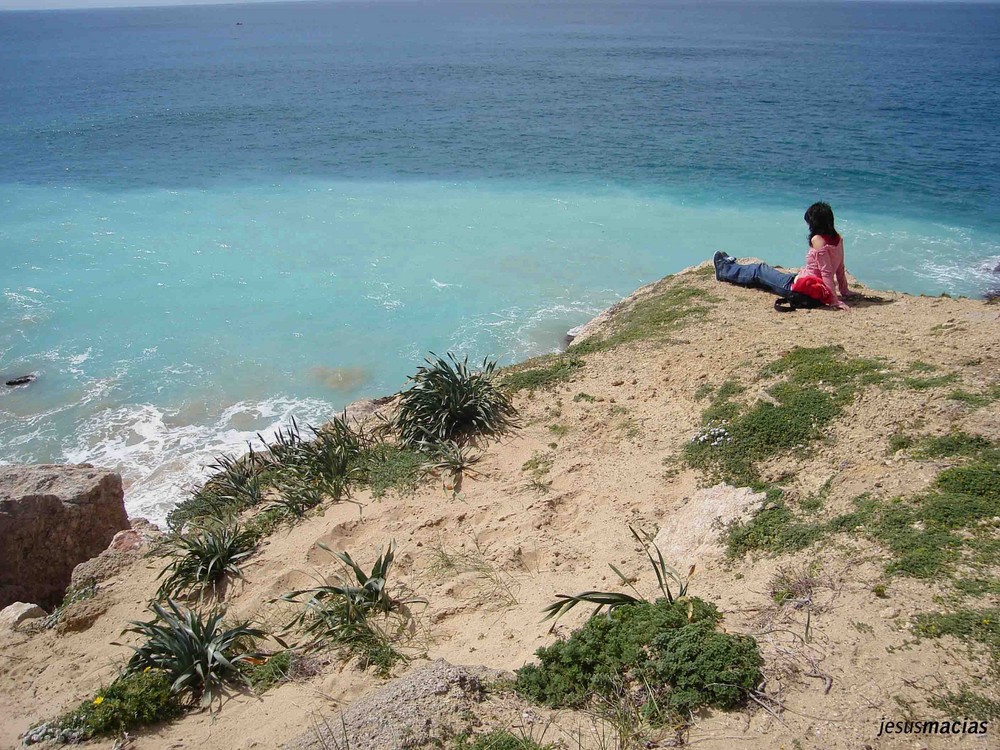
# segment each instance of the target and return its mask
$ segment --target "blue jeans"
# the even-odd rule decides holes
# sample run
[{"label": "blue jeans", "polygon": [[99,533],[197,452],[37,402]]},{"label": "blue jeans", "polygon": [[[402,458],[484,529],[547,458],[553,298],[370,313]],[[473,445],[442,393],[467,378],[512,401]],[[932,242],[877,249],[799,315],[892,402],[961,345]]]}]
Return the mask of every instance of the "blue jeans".
[{"label": "blue jeans", "polygon": [[788,295],[796,275],[780,271],[765,263],[754,263],[742,265],[732,260],[722,260],[716,264],[717,279],[742,286],[763,288],[783,297]]}]

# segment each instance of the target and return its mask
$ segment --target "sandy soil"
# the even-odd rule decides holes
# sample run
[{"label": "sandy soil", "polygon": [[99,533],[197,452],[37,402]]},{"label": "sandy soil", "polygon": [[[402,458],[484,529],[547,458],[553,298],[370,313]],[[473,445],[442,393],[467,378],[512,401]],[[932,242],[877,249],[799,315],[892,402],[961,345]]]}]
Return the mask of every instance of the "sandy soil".
[{"label": "sandy soil", "polygon": [[[363,509],[346,502],[270,538],[245,569],[248,582],[229,593],[230,612],[278,625],[288,613],[270,600],[338,567],[318,543],[348,550],[366,566],[390,539],[399,545],[396,581],[430,602],[417,610],[419,629],[405,649],[415,660],[397,669],[398,675],[431,658],[510,671],[532,660],[535,649],[554,641],[539,613],[558,593],[619,586],[609,563],[636,577],[636,587],[652,596],[656,584],[628,527],[685,529],[668,541],[677,568],[699,563],[691,592],[720,606],[726,630],[757,636],[765,656],[771,707],[701,714],[685,736],[689,743],[705,749],[1000,747],[1000,726],[986,738],[876,738],[882,718],[933,717],[929,695],[972,682],[1000,697],[988,678],[986,661],[947,639],[916,641],[909,627],[915,613],[939,609],[936,586],[883,574],[886,552],[865,539],[844,534],[800,554],[726,561],[705,508],[706,497],[731,517],[754,510],[745,493],[704,492],[704,477],[670,462],[697,430],[704,402],[694,400],[700,386],[736,377],[752,386],[759,368],[795,346],[843,345],[853,356],[880,357],[902,371],[917,359],[957,376],[957,382],[925,391],[868,389],[831,428],[829,438],[804,457],[778,459],[766,468],[769,478],[795,471],[790,491],[807,495],[831,480],[827,509],[836,513],[863,491],[888,498],[924,489],[942,464],[887,454],[887,439],[900,428],[938,435],[956,428],[1000,439],[999,403],[977,408],[946,398],[957,387],[978,393],[1000,381],[1000,307],[977,301],[878,293],[887,303],[861,305],[847,313],[821,310],[776,314],[770,295],[720,284],[702,270],[686,274],[682,282],[702,286],[720,299],[709,313],[660,341],[644,341],[588,356],[586,366],[550,391],[517,395],[524,427],[486,452],[476,479],[466,478],[459,495],[430,479],[412,496],[358,497]],[[161,563],[147,558],[103,584],[98,597],[108,609],[83,633],[19,632],[0,635],[0,747],[16,747],[24,729],[89,697],[129,654],[119,633],[129,620],[142,619]],[[284,685],[260,697],[235,696],[215,715],[198,713],[134,739],[133,747],[161,750],[180,748],[277,748],[383,682],[373,673],[331,661],[313,678]],[[771,580],[781,571],[807,569],[814,582],[810,605],[777,607],[770,594]],[[474,572],[440,571],[440,552],[481,554],[496,572],[492,581]],[[581,718],[539,711],[535,729],[551,742]],[[522,467],[536,455],[552,460],[541,490]],[[574,611],[555,628],[562,637],[581,624],[587,613]],[[871,589],[886,582],[889,598],[877,598]]]}]

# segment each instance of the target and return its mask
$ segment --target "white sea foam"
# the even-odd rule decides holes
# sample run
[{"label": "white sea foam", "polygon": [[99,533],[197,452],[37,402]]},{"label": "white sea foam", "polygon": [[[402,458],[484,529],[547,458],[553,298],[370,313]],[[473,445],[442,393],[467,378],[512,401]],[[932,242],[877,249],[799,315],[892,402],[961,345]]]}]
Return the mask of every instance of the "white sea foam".
[{"label": "white sea foam", "polygon": [[148,404],[124,406],[102,410],[85,421],[71,438],[65,442],[61,460],[74,463],[87,462],[121,472],[126,485],[126,506],[130,516],[143,516],[161,525],[171,508],[207,477],[207,468],[219,454],[246,452],[248,442],[259,443],[258,434],[266,440],[271,439],[279,428],[288,424],[293,415],[300,424],[317,424],[329,418],[335,411],[331,404],[319,400],[277,397],[258,402],[242,401],[231,405],[201,422],[186,421],[181,410],[167,410]]}]

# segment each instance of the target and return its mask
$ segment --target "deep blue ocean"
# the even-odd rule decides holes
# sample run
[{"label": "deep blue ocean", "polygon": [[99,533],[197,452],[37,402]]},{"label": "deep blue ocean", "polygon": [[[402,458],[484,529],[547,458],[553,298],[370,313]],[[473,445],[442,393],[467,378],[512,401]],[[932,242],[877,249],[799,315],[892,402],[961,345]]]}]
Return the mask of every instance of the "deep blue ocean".
[{"label": "deep blue ocean", "polygon": [[643,283],[708,258],[717,248],[795,266],[806,250],[803,210],[816,199],[832,202],[845,240],[848,269],[869,285],[917,293],[979,294],[1000,281],[1000,52],[1000,4],[837,2],[522,1],[373,1],[0,13],[0,375],[39,374],[30,388],[0,389],[0,461],[93,461],[125,473],[129,511],[160,519],[212,457],[290,418],[318,422],[354,398],[396,391],[429,349],[513,360],[559,347],[564,332]]}]

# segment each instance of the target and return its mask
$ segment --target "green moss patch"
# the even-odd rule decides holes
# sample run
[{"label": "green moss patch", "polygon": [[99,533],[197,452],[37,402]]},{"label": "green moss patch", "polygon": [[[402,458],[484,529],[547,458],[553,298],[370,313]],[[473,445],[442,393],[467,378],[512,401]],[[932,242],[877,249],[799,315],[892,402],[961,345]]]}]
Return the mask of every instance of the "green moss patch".
[{"label": "green moss patch", "polygon": [[702,429],[684,449],[684,456],[690,466],[703,470],[718,479],[740,486],[753,486],[759,482],[758,464],[774,456],[804,447],[823,436],[824,430],[843,410],[861,388],[885,380],[884,364],[876,360],[845,357],[843,347],[797,348],[765,367],[761,373],[761,378],[782,378],[766,390],[770,399],[747,404],[735,400],[743,387],[732,381],[723,384],[702,416]]},{"label": "green moss patch", "polygon": [[594,336],[570,347],[569,353],[578,355],[607,350],[626,344],[643,340],[662,340],[694,320],[704,317],[719,299],[704,289],[670,281],[666,287],[640,299],[612,319],[611,332],[602,337]]},{"label": "green moss patch", "polygon": [[64,743],[75,743],[98,737],[120,735],[129,730],[168,721],[182,714],[185,709],[178,696],[171,691],[171,679],[162,671],[150,671],[120,677],[97,693],[94,698],[82,702],[78,707],[55,720],[33,727],[25,734],[24,744],[32,744],[46,740],[53,740]]},{"label": "green moss patch", "polygon": [[540,663],[518,669],[515,688],[520,695],[553,708],[586,706],[595,697],[618,701],[625,695],[637,701],[643,714],[655,725],[687,715],[703,705],[726,709],[742,704],[760,681],[762,660],[756,643],[752,638],[718,632],[717,625],[722,617],[714,606],[695,597],[689,600],[644,602],[617,607],[610,614],[595,616],[564,641],[537,650]]},{"label": "green moss patch", "polygon": [[557,354],[533,358],[521,364],[505,369],[501,375],[501,384],[504,389],[510,392],[542,390],[570,380],[577,371],[584,367],[584,361],[579,357],[568,354]]}]

